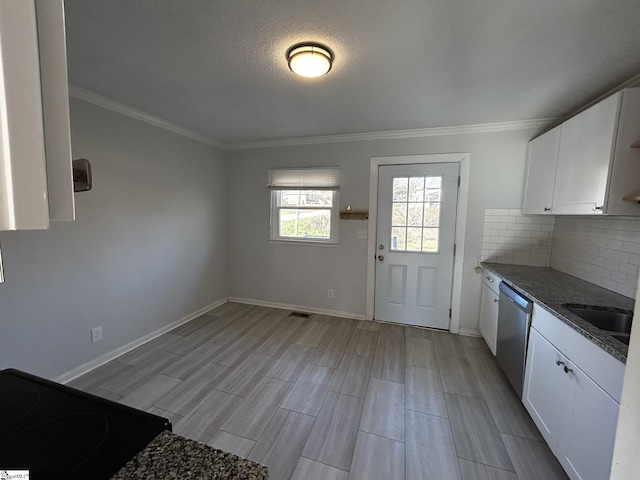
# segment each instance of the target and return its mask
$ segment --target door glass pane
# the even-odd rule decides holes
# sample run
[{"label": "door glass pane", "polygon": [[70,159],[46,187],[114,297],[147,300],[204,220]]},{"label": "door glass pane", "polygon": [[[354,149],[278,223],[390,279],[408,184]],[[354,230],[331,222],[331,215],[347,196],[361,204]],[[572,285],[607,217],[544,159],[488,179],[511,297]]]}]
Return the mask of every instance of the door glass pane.
[{"label": "door glass pane", "polygon": [[392,229],[391,250],[398,251],[406,251],[406,229],[403,227],[393,227]]},{"label": "door glass pane", "polygon": [[439,227],[440,217],[440,203],[424,203],[424,227]]},{"label": "door glass pane", "polygon": [[424,195],[425,177],[409,177],[409,202],[422,202],[424,199]]},{"label": "door glass pane", "polygon": [[439,247],[439,229],[435,228],[423,228],[423,239],[422,252],[437,252]]},{"label": "door glass pane", "polygon": [[423,203],[408,203],[408,211],[407,226],[422,226]]},{"label": "door glass pane", "polygon": [[393,179],[393,202],[407,202],[408,182],[408,177],[397,177]]},{"label": "door glass pane", "polygon": [[432,253],[437,252],[439,247],[440,205],[442,182],[442,176],[412,176],[410,177],[394,177],[393,182],[392,217],[391,226],[391,246],[389,250]]},{"label": "door glass pane", "polygon": [[395,203],[395,201],[392,205],[392,226],[405,226],[407,223],[407,203]]},{"label": "door glass pane", "polygon": [[422,228],[409,227],[411,228],[407,228],[407,246],[406,250],[409,251],[419,252],[422,251]]}]

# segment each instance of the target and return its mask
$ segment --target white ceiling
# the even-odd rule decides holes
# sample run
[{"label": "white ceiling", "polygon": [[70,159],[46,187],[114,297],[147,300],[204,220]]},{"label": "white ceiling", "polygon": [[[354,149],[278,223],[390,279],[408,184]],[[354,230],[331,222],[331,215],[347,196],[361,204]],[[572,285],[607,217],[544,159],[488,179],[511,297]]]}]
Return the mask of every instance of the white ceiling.
[{"label": "white ceiling", "polygon": [[[274,139],[402,130],[525,120],[563,116],[640,72],[640,0],[395,0],[66,0],[69,71],[71,83],[230,145]],[[287,67],[285,53],[290,46],[305,39],[326,44],[335,52],[335,65],[327,76],[311,80],[296,77]]]}]

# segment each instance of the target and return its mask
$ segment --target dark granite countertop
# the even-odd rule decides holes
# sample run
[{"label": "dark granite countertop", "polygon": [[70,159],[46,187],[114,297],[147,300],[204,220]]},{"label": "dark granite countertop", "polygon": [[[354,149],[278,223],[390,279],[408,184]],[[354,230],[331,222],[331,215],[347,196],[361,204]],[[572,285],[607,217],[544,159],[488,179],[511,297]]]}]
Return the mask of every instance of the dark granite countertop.
[{"label": "dark granite countertop", "polygon": [[499,276],[508,284],[554,315],[559,319],[625,364],[629,347],[602,330],[598,329],[563,307],[562,304],[570,303],[620,308],[628,310],[633,310],[635,302],[634,300],[572,276],[547,267],[537,267],[488,263],[482,263],[483,267]]},{"label": "dark granite countertop", "polygon": [[213,448],[199,442],[165,431],[156,436],[150,443],[114,475],[110,480],[162,480],[177,479],[212,480],[266,480],[268,476],[267,467],[226,452]]}]

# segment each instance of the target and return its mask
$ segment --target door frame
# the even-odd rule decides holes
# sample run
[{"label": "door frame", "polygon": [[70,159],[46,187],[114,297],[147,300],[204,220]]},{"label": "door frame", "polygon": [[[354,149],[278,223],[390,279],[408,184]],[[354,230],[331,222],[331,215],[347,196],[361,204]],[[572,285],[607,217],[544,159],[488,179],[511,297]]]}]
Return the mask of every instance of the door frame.
[{"label": "door frame", "polygon": [[378,167],[384,165],[390,165],[442,163],[459,163],[460,186],[458,190],[458,200],[456,212],[456,227],[455,234],[456,254],[454,258],[451,304],[452,313],[449,328],[450,333],[458,333],[460,324],[461,300],[466,229],[467,208],[469,189],[470,153],[447,153],[445,154],[430,154],[397,156],[371,157],[370,164],[369,211],[366,301],[365,319],[374,320],[375,294],[375,266],[377,223],[378,193]]}]

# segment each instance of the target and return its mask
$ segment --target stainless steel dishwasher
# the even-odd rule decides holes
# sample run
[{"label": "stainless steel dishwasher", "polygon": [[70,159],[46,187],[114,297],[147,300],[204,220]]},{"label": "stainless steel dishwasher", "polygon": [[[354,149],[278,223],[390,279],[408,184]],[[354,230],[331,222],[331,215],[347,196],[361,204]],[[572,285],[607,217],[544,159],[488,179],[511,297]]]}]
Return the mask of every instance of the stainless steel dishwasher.
[{"label": "stainless steel dishwasher", "polygon": [[502,281],[500,287],[496,350],[496,356],[498,363],[518,395],[522,399],[525,363],[529,330],[533,306],[532,302],[510,287]]}]

